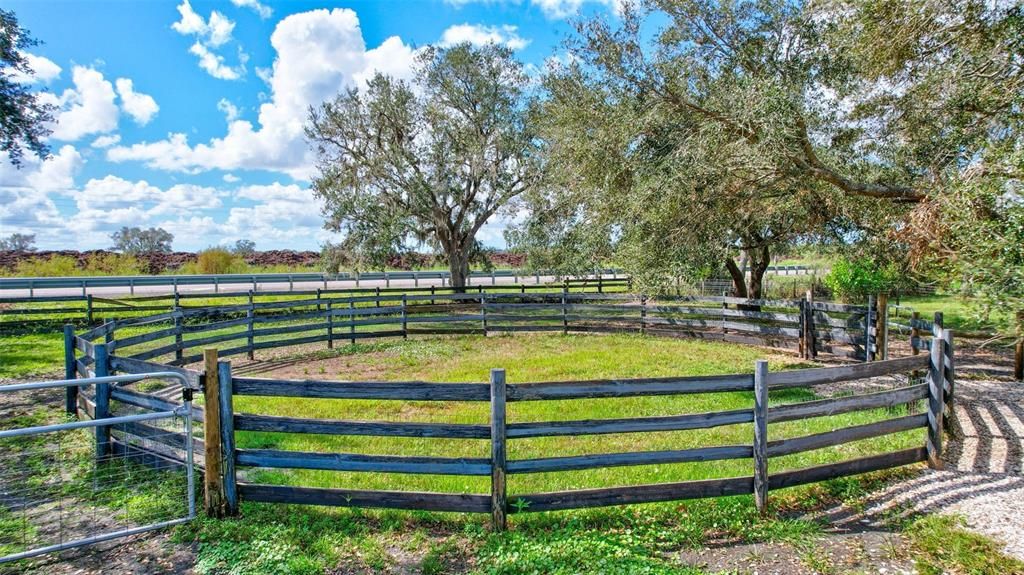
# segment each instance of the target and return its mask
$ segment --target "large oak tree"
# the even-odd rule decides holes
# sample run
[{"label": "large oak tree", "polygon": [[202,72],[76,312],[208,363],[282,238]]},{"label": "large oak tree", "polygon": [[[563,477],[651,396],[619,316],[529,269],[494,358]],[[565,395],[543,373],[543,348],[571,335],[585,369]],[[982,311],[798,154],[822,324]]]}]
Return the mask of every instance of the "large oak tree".
[{"label": "large oak tree", "polygon": [[408,83],[377,73],[363,90],[352,88],[311,112],[307,133],[319,156],[319,174],[313,181],[313,192],[325,202],[326,228],[346,233],[345,244],[365,266],[383,266],[387,257],[420,242],[432,246],[447,258],[453,288],[464,288],[474,254],[480,251],[477,235],[486,222],[538,181],[540,172],[536,138],[528,118],[527,77],[509,49],[493,45],[478,47],[465,44],[446,49],[426,49],[419,59],[414,81]]}]

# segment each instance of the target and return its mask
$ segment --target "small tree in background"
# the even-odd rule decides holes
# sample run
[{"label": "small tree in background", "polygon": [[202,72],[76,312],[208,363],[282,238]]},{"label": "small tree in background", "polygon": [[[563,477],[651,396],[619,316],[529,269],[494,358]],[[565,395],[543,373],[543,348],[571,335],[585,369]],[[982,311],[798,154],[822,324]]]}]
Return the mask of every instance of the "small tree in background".
[{"label": "small tree in background", "polygon": [[172,251],[173,234],[161,228],[142,229],[137,227],[124,227],[110,236],[114,243],[111,249],[125,253],[134,254],[167,253]]},{"label": "small tree in background", "polygon": [[25,234],[15,233],[4,239],[0,239],[0,251],[6,250],[11,251],[31,252],[36,251],[35,242],[36,234]]},{"label": "small tree in background", "polygon": [[210,274],[220,274],[241,272],[245,262],[241,261],[237,254],[225,248],[219,247],[211,247],[198,252],[196,262],[191,265],[187,265],[183,268],[187,273]]},{"label": "small tree in background", "polygon": [[313,193],[325,202],[326,229],[346,232],[345,243],[357,264],[383,268],[389,257],[409,251],[412,244],[428,244],[445,255],[454,289],[464,288],[474,254],[479,254],[476,235],[487,221],[538,181],[540,172],[536,139],[528,117],[525,91],[529,79],[509,49],[492,45],[478,48],[465,44],[445,50],[427,49],[420,58],[414,86],[377,73],[364,90],[351,89],[312,111],[306,133],[318,153],[320,174],[313,181]]},{"label": "small tree in background", "polygon": [[40,43],[25,29],[20,27],[14,12],[0,9],[0,151],[6,152],[11,163],[16,167],[21,167],[25,149],[42,159],[49,157],[49,147],[45,141],[51,131],[47,126],[52,120],[56,106],[40,102],[39,93],[32,92],[29,84],[19,80],[18,76],[31,76],[33,72],[24,51]]},{"label": "small tree in background", "polygon": [[254,241],[246,239],[240,239],[235,242],[232,252],[236,255],[244,258],[255,254],[256,250]]}]

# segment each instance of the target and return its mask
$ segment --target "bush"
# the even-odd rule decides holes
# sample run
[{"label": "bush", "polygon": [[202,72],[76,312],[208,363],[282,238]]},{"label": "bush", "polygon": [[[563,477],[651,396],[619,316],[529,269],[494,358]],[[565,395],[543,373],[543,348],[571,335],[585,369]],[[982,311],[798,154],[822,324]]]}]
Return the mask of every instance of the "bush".
[{"label": "bush", "polygon": [[82,271],[78,267],[76,259],[68,256],[58,255],[52,255],[49,259],[34,258],[22,260],[15,267],[12,275],[16,277],[61,277],[82,275]]},{"label": "bush", "polygon": [[239,273],[244,272],[246,267],[244,262],[229,250],[218,247],[212,247],[201,251],[197,255],[196,261],[183,266],[181,271],[187,274],[216,274]]},{"label": "bush", "polygon": [[902,273],[896,264],[886,264],[880,265],[866,258],[851,259],[841,258],[833,264],[830,272],[823,280],[826,286],[830,288],[836,298],[846,302],[861,301],[866,300],[869,295],[889,292],[898,288],[901,282]]},{"label": "bush", "polygon": [[137,258],[133,255],[127,254],[105,253],[102,253],[91,256],[87,261],[83,273],[90,276],[111,276],[142,275],[146,273],[144,264]]}]

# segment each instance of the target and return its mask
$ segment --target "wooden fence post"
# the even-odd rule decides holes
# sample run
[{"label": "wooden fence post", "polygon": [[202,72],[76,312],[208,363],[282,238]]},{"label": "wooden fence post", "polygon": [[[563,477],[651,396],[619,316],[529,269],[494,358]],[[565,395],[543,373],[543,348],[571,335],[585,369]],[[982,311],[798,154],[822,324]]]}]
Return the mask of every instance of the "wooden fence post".
[{"label": "wooden fence post", "polygon": [[327,337],[328,349],[333,349],[333,302],[329,300],[326,305],[327,323]]},{"label": "wooden fence post", "polygon": [[798,304],[799,324],[799,330],[800,330],[798,346],[800,357],[805,359],[808,358],[808,349],[807,342],[808,338],[807,319],[807,308],[805,299],[801,299]]},{"label": "wooden fence post", "polygon": [[[401,302],[401,317],[402,335],[403,339],[408,339],[407,314],[407,294],[402,293]],[[486,320],[485,322],[485,336],[486,334]]]},{"label": "wooden fence post", "polygon": [[92,293],[86,296],[87,309],[86,312],[86,319],[88,327],[92,327],[94,322],[94,317],[93,298]]},{"label": "wooden fence post", "polygon": [[911,317],[911,343],[912,355],[920,355],[920,328],[919,330],[920,314],[918,311],[913,311]]},{"label": "wooden fence post", "polygon": [[[943,329],[944,367],[943,373],[944,383],[944,411],[952,417],[952,408],[955,389],[955,369],[953,339],[953,331],[948,329]],[[945,426],[950,427],[952,418],[948,419],[944,419]]]},{"label": "wooden fence post", "polygon": [[943,468],[942,456],[944,397],[944,365],[945,357],[943,347],[943,332],[941,315],[937,313],[933,327],[928,374],[928,433],[926,447],[929,467],[938,470]]},{"label": "wooden fence post", "polygon": [[349,322],[350,342],[353,347],[356,343],[355,332],[355,319],[354,308],[355,310],[354,302],[350,296],[349,303]]},{"label": "wooden fence post", "polygon": [[805,336],[805,351],[807,359],[815,359],[817,354],[814,315],[814,297],[813,290],[807,290],[804,301],[805,313],[804,327],[806,331]]},{"label": "wooden fence post", "polygon": [[486,299],[486,294],[480,290],[479,294],[480,300],[480,308],[482,320],[482,325],[483,333],[485,337],[488,335],[488,324],[487,320]]},{"label": "wooden fence post", "polygon": [[204,447],[205,463],[204,486],[204,504],[207,514],[212,517],[223,517],[224,510],[223,469],[222,471],[223,453],[221,441],[220,402],[219,396],[220,392],[218,364],[218,352],[216,348],[206,348],[204,354],[205,374],[203,378],[203,389],[205,410],[204,415]]},{"label": "wooden fence post", "polygon": [[176,290],[174,293],[174,315],[175,345],[175,359],[180,361],[183,357],[183,342],[182,319],[180,311],[180,296]]},{"label": "wooden fence post", "polygon": [[887,346],[888,348],[887,335],[887,295],[883,293],[877,296],[876,301],[875,335],[876,345],[878,351],[876,357],[882,360],[888,359]]},{"label": "wooden fence post", "polygon": [[[65,323],[63,332],[64,340],[65,379],[69,380],[77,378],[75,345],[74,325]],[[79,387],[75,386],[67,386],[65,394],[65,406],[67,415],[72,416],[77,414]]]},{"label": "wooden fence post", "polygon": [[492,369],[490,375],[490,396],[491,418],[490,424],[491,438],[491,504],[492,526],[495,531],[503,531],[506,527],[506,509],[507,505],[506,482],[507,461],[506,438],[506,374],[504,369]]},{"label": "wooden fence post", "polygon": [[1017,340],[1015,347],[1014,376],[1016,380],[1024,382],[1024,311],[1017,311],[1016,318],[1018,327]]},{"label": "wooden fence post", "polygon": [[233,395],[231,365],[229,361],[219,361],[217,366],[219,390],[220,431],[223,460],[223,485],[226,510],[226,515],[233,516],[238,514],[238,497],[235,467],[235,443],[233,417]]},{"label": "wooden fence post", "polygon": [[874,322],[875,300],[874,295],[869,295],[867,309],[864,322],[865,332],[865,362],[871,362],[874,358],[874,351],[877,333],[873,335],[874,327]]},{"label": "wooden fence post", "polygon": [[[103,383],[95,385],[95,415],[94,419],[98,420],[110,417],[111,384]],[[95,377],[106,377],[110,375],[108,350],[106,344],[95,344],[94,349],[94,369]],[[101,461],[111,453],[110,444],[111,435],[109,426],[97,426],[95,433],[97,459]]]},{"label": "wooden fence post", "polygon": [[646,334],[647,302],[647,298],[646,294],[640,293],[640,301],[641,305],[640,310],[640,332],[642,336]]},{"label": "wooden fence post", "polygon": [[567,335],[568,331],[567,302],[568,298],[567,297],[568,290],[567,286],[563,286],[562,294],[561,299],[561,307],[563,327],[563,335]]},{"label": "wooden fence post", "polygon": [[753,447],[754,469],[754,488],[755,504],[759,513],[763,514],[767,511],[768,475],[767,431],[768,397],[768,362],[764,360],[757,360],[755,364],[754,381],[754,442]]},{"label": "wooden fence post", "polygon": [[254,318],[255,314],[254,299],[254,294],[253,290],[249,290],[248,295],[248,303],[249,307],[247,311],[247,356],[249,360],[254,360]]}]

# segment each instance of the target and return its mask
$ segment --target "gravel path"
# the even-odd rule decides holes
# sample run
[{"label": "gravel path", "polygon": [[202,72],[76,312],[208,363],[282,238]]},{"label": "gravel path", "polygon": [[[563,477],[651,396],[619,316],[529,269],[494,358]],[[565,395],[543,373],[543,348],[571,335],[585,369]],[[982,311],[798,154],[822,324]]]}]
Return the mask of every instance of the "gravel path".
[{"label": "gravel path", "polygon": [[1006,553],[1024,561],[1024,384],[1012,381],[993,368],[990,354],[965,346],[957,350],[957,375],[953,415],[950,419],[951,431],[944,454],[945,470],[928,471],[910,480],[893,485],[872,496],[865,514],[882,513],[897,507],[916,512],[930,512],[962,515],[971,529],[1004,543]]}]

